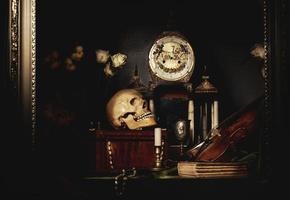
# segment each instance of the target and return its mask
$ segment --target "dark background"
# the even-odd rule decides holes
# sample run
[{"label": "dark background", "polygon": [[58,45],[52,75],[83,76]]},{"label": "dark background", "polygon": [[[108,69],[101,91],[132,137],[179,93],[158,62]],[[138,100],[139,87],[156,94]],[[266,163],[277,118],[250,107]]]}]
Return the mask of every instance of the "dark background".
[{"label": "dark background", "polygon": [[[261,1],[246,0],[240,1],[196,1],[192,2],[182,0],[156,1],[150,0],[137,2],[125,1],[101,1],[95,4],[91,1],[74,2],[70,1],[42,1],[37,4],[38,10],[38,62],[39,70],[42,70],[42,62],[45,56],[53,50],[58,50],[63,57],[70,54],[75,44],[81,44],[84,48],[86,56],[86,64],[82,65],[74,75],[64,74],[57,79],[47,80],[49,76],[46,72],[38,76],[40,91],[39,99],[40,103],[45,102],[52,93],[58,90],[66,91],[61,93],[67,93],[72,90],[65,101],[80,112],[85,123],[91,121],[99,120],[106,125],[104,106],[112,94],[118,90],[127,87],[133,75],[135,65],[137,65],[142,83],[147,85],[150,80],[150,75],[148,69],[148,53],[155,38],[164,31],[179,31],[188,39],[194,50],[196,60],[194,72],[190,81],[195,87],[199,84],[204,65],[206,65],[212,82],[219,90],[219,94],[221,109],[221,120],[252,101],[263,93],[264,82],[260,72],[260,67],[262,63],[252,58],[249,53],[254,44],[263,41],[263,17]],[[128,61],[124,68],[114,77],[108,80],[103,77],[102,68],[95,61],[95,49],[103,49],[108,50],[112,53],[120,52],[128,55]]]},{"label": "dark background", "polygon": [[[147,86],[150,79],[150,75],[148,67],[148,56],[150,48],[156,37],[164,31],[177,31],[183,34],[192,46],[196,57],[195,69],[189,82],[195,87],[200,83],[204,65],[207,65],[207,72],[210,76],[211,82],[219,89],[220,113],[220,121],[247,105],[261,95],[264,90],[264,82],[260,71],[262,63],[250,56],[250,51],[254,44],[263,41],[263,20],[262,5],[260,1],[247,0],[233,1],[196,1],[192,2],[183,0],[156,1],[101,1],[97,3],[90,1],[38,1],[37,6],[37,33],[38,107],[40,142],[42,148],[47,156],[51,159],[50,163],[55,169],[74,176],[85,172],[90,163],[85,164],[89,159],[90,154],[83,149],[87,145],[85,136],[91,122],[96,126],[97,121],[101,121],[101,128],[112,129],[106,119],[105,106],[110,97],[118,90],[128,86],[134,72],[134,67],[138,66],[140,78],[143,84]],[[58,70],[50,70],[44,63],[45,57],[54,50],[59,51],[62,61],[72,53],[74,46],[79,44],[84,47],[85,56],[84,61],[80,63],[75,71],[69,72],[64,69],[64,63]],[[128,56],[127,64],[112,78],[105,78],[102,66],[96,63],[95,54],[96,49],[110,50],[111,54],[121,52]],[[63,118],[70,114],[74,115],[73,120],[68,124],[60,125],[42,115],[43,111],[46,104],[52,104],[65,113],[56,114],[55,118]],[[183,114],[186,118],[186,102],[179,102],[170,108],[161,109],[171,114],[181,115],[184,108]],[[55,160],[59,163],[57,167],[53,164]],[[163,111],[162,116],[167,116]]]}]

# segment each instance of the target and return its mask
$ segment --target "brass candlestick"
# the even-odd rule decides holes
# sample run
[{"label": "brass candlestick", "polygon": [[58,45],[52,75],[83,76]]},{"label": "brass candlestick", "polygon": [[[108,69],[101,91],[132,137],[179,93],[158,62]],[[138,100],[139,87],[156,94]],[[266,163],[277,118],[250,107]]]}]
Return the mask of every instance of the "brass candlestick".
[{"label": "brass candlestick", "polygon": [[157,169],[160,169],[162,167],[161,160],[161,146],[154,146],[155,150],[155,167],[153,168]]}]

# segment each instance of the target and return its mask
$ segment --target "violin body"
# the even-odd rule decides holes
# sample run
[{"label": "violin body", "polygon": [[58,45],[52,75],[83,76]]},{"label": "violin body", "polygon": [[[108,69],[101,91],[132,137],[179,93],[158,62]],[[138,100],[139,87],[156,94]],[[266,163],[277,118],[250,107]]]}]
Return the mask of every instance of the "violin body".
[{"label": "violin body", "polygon": [[196,155],[191,155],[195,161],[231,161],[232,157],[233,157],[235,152],[236,146],[250,135],[257,133],[257,126],[259,117],[259,106],[260,98],[237,113],[232,117],[229,118],[216,129],[208,140],[204,142],[204,144],[197,150],[187,152]]}]

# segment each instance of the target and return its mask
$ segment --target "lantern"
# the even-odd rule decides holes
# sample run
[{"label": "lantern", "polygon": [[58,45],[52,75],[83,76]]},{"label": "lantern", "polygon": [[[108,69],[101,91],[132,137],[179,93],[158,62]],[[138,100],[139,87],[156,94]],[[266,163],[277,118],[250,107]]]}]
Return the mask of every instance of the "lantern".
[{"label": "lantern", "polygon": [[197,144],[205,140],[210,132],[210,130],[218,126],[219,122],[219,112],[217,96],[218,92],[217,88],[209,81],[209,76],[204,75],[203,74],[201,83],[195,88],[195,129],[196,127],[195,134],[195,144]]}]

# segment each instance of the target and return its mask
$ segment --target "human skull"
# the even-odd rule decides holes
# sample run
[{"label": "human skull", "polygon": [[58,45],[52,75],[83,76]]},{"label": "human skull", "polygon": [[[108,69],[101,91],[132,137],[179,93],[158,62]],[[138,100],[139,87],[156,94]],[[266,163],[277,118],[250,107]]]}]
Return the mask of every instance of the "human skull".
[{"label": "human skull", "polygon": [[156,122],[153,114],[149,111],[147,102],[144,100],[142,95],[137,91],[133,89],[124,89],[117,92],[109,101],[106,108],[107,112],[107,117],[112,126],[116,129],[127,126],[127,128],[132,130],[141,129],[141,128],[156,125]]}]

